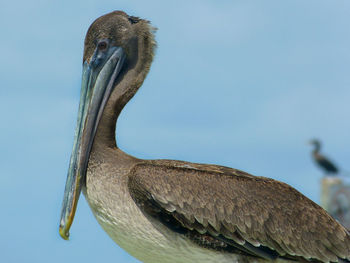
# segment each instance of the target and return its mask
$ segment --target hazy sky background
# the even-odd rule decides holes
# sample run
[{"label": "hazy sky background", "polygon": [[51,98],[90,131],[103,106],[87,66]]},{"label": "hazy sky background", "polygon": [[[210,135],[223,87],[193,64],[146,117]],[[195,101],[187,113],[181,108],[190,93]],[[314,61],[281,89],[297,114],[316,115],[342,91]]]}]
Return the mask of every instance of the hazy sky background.
[{"label": "hazy sky background", "polygon": [[88,26],[99,16],[114,10],[123,10],[132,15],[148,19],[157,27],[158,50],[151,71],[140,91],[124,110],[118,123],[118,143],[124,151],[141,158],[166,158],[225,165],[244,170],[256,175],[270,177],[287,182],[315,201],[319,201],[319,184],[322,174],[311,161],[308,140],[314,136],[325,142],[324,152],[343,168],[350,170],[350,47],[350,0],[278,0],[252,1],[248,0],[148,1],[118,0],[50,1],[0,1],[0,48],[1,52],[0,75],[1,84],[0,95],[1,126],[0,133],[0,162],[1,166],[0,189],[1,262],[138,262],[112,242],[95,220],[83,196],[79,203],[69,242],[62,240],[58,234],[59,215],[74,132],[80,88],[83,41]]}]

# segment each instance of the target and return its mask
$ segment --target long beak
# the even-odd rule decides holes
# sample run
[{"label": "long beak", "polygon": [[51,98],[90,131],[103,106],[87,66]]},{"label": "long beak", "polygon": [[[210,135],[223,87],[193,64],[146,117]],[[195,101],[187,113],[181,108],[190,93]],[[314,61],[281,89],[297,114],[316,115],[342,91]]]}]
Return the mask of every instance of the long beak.
[{"label": "long beak", "polygon": [[89,63],[84,62],[83,68],[81,94],[79,107],[77,124],[75,132],[74,143],[70,160],[64,195],[62,206],[59,232],[62,238],[66,240],[69,238],[69,230],[73,221],[82,186],[85,182],[85,180],[90,153],[97,128],[106,103],[114,87],[115,81],[124,63],[125,54],[122,48],[118,47],[110,47],[107,51],[103,51],[96,50]]}]

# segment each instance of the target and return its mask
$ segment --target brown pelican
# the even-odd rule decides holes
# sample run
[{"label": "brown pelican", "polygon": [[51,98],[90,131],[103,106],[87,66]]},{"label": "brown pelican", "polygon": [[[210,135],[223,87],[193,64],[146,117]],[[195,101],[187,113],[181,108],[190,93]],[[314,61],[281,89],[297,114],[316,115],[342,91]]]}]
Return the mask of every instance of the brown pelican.
[{"label": "brown pelican", "polygon": [[319,167],[325,171],[327,175],[334,175],[338,173],[338,168],[328,159],[324,156],[325,155],[320,154],[321,144],[319,140],[315,139],[314,139],[309,142],[314,146],[314,148],[312,152],[312,156],[315,162]]},{"label": "brown pelican", "polygon": [[143,82],[150,68],[156,45],[153,34],[154,30],[148,21],[117,11],[98,18],[89,28],[86,36],[83,60],[83,71],[81,95],[75,139],[68,174],[63,203],[59,232],[64,239],[68,238],[79,196],[82,190],[97,220],[103,228],[118,245],[143,262],[160,263],[188,263],[201,262],[208,263],[305,261],[322,262],[346,262],[350,257],[350,236],[348,231],[316,204],[288,185],[278,181],[262,177],[256,177],[242,171],[222,166],[201,164],[170,160],[141,160],[127,154],[118,148],[115,139],[116,121],[125,104],[131,99]]}]

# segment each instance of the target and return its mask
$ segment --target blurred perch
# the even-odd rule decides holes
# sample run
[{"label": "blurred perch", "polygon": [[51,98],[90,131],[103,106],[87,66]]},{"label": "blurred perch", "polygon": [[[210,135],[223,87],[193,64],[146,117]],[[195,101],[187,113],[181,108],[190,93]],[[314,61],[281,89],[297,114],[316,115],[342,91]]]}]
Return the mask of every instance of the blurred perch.
[{"label": "blurred perch", "polygon": [[350,181],[343,177],[337,176],[327,176],[321,179],[321,206],[326,210],[336,219],[344,226],[350,230]]}]

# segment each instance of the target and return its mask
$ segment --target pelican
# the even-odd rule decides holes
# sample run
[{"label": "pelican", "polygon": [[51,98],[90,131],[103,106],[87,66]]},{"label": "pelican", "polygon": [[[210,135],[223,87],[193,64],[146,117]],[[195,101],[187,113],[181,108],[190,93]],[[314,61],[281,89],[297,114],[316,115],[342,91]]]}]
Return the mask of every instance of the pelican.
[{"label": "pelican", "polygon": [[313,159],[318,166],[328,175],[334,175],[338,173],[338,168],[327,158],[324,155],[320,154],[321,144],[319,140],[315,139],[314,139],[309,142],[314,146],[312,153],[312,155]]},{"label": "pelican", "polygon": [[64,239],[68,239],[79,197],[82,191],[94,215],[101,226],[116,243],[134,257],[145,263],[171,263],[218,262],[222,263],[245,262],[290,262],[294,261],[331,262],[347,262],[350,258],[350,236],[348,231],[316,204],[288,185],[272,179],[254,176],[242,171],[222,166],[202,164],[171,160],[142,160],[129,155],[118,148],[115,137],[116,122],[121,111],[142,84],[150,68],[156,45],[154,38],[154,29],[148,21],[128,15],[120,10],[99,17],[89,28],[85,40],[81,95],[74,144],[70,161],[62,209],[59,232]]}]

